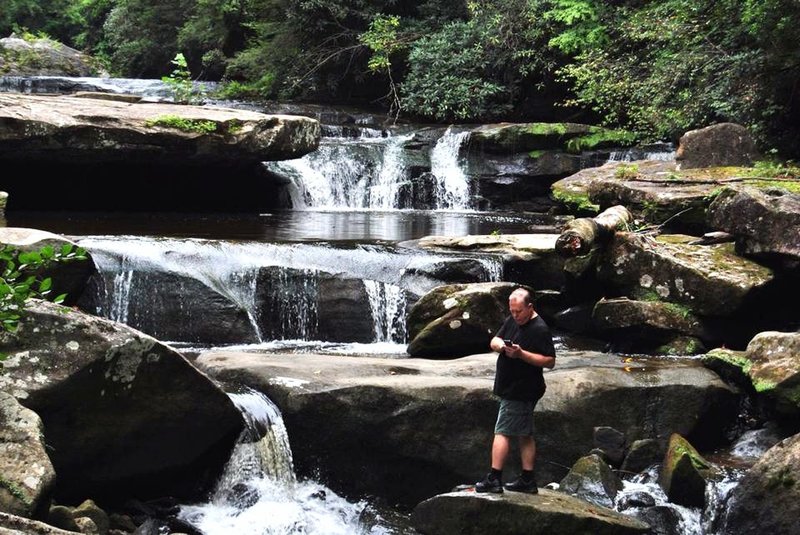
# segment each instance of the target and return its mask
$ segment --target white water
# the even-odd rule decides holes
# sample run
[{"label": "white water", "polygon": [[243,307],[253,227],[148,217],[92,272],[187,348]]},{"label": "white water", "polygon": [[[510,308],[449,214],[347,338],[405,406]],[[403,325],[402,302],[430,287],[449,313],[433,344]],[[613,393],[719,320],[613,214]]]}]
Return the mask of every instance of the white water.
[{"label": "white water", "polygon": [[[295,476],[287,433],[279,410],[265,395],[252,390],[239,394],[231,394],[231,398],[242,411],[249,425],[240,438],[208,503],[181,505],[178,517],[208,535],[349,535],[368,534],[381,535],[391,533],[390,529],[377,523],[371,525],[361,520],[368,507],[365,502],[349,502],[325,486],[314,481],[298,481]],[[254,440],[260,434],[257,429],[267,429],[261,440]]]},{"label": "white water", "polygon": [[462,145],[469,137],[469,132],[455,133],[450,126],[433,147],[431,154],[431,172],[436,179],[437,187],[435,193],[435,209],[465,210],[470,209],[470,187],[469,180],[459,157],[459,152]]},{"label": "white water", "polygon": [[404,343],[406,339],[405,321],[406,303],[405,294],[399,286],[366,279],[363,280],[367,294],[373,318],[374,332],[374,341],[378,343],[388,343],[393,342]]}]

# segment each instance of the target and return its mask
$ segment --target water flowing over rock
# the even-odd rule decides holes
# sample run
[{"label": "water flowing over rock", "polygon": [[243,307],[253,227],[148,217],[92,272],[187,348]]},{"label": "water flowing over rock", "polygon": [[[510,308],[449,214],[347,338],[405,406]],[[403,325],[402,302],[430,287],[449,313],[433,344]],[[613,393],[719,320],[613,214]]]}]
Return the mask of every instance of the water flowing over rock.
[{"label": "water flowing over rock", "polygon": [[557,533],[610,535],[647,534],[651,528],[643,522],[606,508],[591,504],[583,500],[561,493],[544,489],[534,496],[518,493],[509,493],[500,497],[481,495],[471,492],[453,492],[436,496],[417,505],[413,510],[412,519],[415,528],[425,535],[451,535],[455,533],[466,535],[476,535],[488,533],[498,533],[518,535],[546,535]]},{"label": "water flowing over rock", "polygon": [[[324,355],[260,354],[214,351],[198,356],[197,365],[219,379],[247,385],[268,395],[281,409],[291,441],[298,474],[315,473],[349,493],[372,493],[400,503],[414,503],[485,475],[497,408],[492,392],[496,354],[478,354],[452,360],[392,359]],[[601,421],[623,432],[632,441],[649,437],[665,446],[670,433],[679,432],[703,448],[717,448],[738,414],[739,395],[715,374],[693,360],[665,363],[631,360],[623,363],[618,357],[591,353],[581,356],[559,356],[556,368],[545,372],[548,390],[537,406],[537,482],[541,485],[564,478],[565,470],[594,446],[594,427]]]},{"label": "water flowing over rock", "polygon": [[797,477],[800,472],[800,433],[782,441],[768,450],[745,475],[734,490],[730,499],[728,513],[725,519],[722,533],[742,535],[756,535],[764,533],[789,534],[797,532],[797,520],[800,516],[800,482]]},{"label": "water flowing over rock", "polygon": [[789,192],[780,188],[780,181],[773,188],[764,190],[753,188],[727,188],[718,194],[707,210],[710,225],[718,229],[726,231],[736,236],[738,251],[745,255],[762,258],[766,261],[774,259],[787,267],[797,268],[800,264],[800,195]]},{"label": "water flowing over rock", "polygon": [[0,389],[12,394],[41,417],[50,454],[59,479],[58,493],[63,497],[83,499],[86,495],[98,495],[107,500],[134,495],[144,498],[171,495],[193,498],[199,496],[226,458],[243,424],[241,415],[224,392],[178,353],[154,339],[126,326],[46,302],[34,301],[16,333],[2,336],[0,350],[9,355],[4,364],[4,374],[0,376]]},{"label": "water flowing over rock", "polygon": [[[236,109],[156,103],[133,103],[65,96],[42,96],[2,93],[0,97],[0,159],[6,170],[1,187],[10,194],[9,210],[34,206],[38,209],[69,206],[75,209],[112,209],[117,205],[128,210],[157,209],[185,211],[201,201],[216,206],[218,211],[245,211],[279,203],[278,185],[265,180],[262,161],[296,158],[317,148],[320,136],[319,122],[305,117],[271,115]],[[117,185],[126,188],[126,194],[114,197],[108,193],[110,176]],[[219,187],[220,176],[230,177],[224,188]],[[43,187],[50,195],[42,196]]]},{"label": "water flowing over rock", "polygon": [[42,421],[34,412],[21,406],[13,396],[0,390],[0,475],[0,512],[29,517],[39,512],[39,508],[48,498],[54,484],[56,475],[45,449]]}]

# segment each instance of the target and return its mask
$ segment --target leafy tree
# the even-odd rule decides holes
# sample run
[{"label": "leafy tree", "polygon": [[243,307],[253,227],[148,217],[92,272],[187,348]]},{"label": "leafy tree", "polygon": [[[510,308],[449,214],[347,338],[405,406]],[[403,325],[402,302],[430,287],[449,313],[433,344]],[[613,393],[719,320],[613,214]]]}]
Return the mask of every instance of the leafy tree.
[{"label": "leafy tree", "polygon": [[109,14],[103,26],[111,51],[111,59],[114,70],[123,75],[142,78],[157,77],[169,74],[171,62],[178,50],[176,29],[181,27],[186,21],[194,4],[194,0],[119,0]]},{"label": "leafy tree", "polygon": [[[607,29],[609,38],[576,44],[577,56],[560,71],[574,87],[577,95],[576,103],[592,107],[602,115],[606,123],[627,127],[653,139],[675,138],[686,130],[722,121],[738,122],[748,127],[762,144],[773,143],[788,147],[796,143],[800,116],[800,50],[797,46],[796,30],[800,22],[800,4],[793,0],[697,0],[685,1],[669,0],[635,3],[606,12],[594,23]],[[555,44],[576,43],[567,39],[555,40]]]}]

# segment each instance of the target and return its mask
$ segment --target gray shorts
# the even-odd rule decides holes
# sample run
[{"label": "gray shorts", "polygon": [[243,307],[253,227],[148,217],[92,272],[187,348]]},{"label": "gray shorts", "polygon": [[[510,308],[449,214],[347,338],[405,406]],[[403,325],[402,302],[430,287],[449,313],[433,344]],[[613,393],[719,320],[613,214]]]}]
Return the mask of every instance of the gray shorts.
[{"label": "gray shorts", "polygon": [[532,401],[522,401],[501,399],[496,423],[494,433],[506,436],[533,436],[535,432],[534,421],[534,410],[537,402]]}]

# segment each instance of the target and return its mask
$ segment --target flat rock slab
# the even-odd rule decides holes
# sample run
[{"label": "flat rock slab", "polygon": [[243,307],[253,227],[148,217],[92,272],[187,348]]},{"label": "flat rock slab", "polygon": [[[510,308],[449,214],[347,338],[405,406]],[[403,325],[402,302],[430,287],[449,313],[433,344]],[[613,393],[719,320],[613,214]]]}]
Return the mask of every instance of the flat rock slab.
[{"label": "flat rock slab", "polygon": [[498,235],[470,235],[458,237],[440,236],[426,236],[414,242],[405,242],[409,245],[415,244],[419,248],[429,250],[452,250],[488,252],[522,255],[554,253],[555,243],[559,234],[520,234]]},{"label": "flat rock slab", "polygon": [[76,162],[131,162],[196,164],[200,165],[230,163],[239,165],[271,160],[294,159],[316,149],[321,135],[319,122],[311,118],[285,115],[269,115],[251,111],[224,108],[157,103],[136,103],[67,96],[43,96],[9,93],[0,95],[0,161],[33,161],[45,158],[53,161]]},{"label": "flat rock slab", "polygon": [[531,535],[561,533],[603,535],[641,534],[650,532],[650,527],[641,521],[614,511],[562,493],[541,488],[538,495],[509,492],[499,495],[486,495],[468,491],[453,492],[436,496],[418,504],[412,514],[412,523],[417,530],[426,535],[474,534],[501,533],[505,535]]}]

